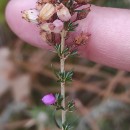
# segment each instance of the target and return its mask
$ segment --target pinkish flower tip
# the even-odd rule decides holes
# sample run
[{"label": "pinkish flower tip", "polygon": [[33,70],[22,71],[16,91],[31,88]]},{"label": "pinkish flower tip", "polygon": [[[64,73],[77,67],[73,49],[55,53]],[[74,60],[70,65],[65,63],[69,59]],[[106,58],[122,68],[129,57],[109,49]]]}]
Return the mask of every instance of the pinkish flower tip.
[{"label": "pinkish flower tip", "polygon": [[60,33],[64,27],[64,25],[62,21],[57,19],[53,22],[53,24],[55,27],[53,32],[56,33]]},{"label": "pinkish flower tip", "polygon": [[54,95],[52,94],[48,94],[46,95],[42,98],[42,102],[46,105],[53,105],[56,101],[56,99]]},{"label": "pinkish flower tip", "polygon": [[71,15],[68,8],[61,3],[62,4],[60,4],[56,7],[57,13],[58,18],[63,21],[69,21],[71,19]]},{"label": "pinkish flower tip", "polygon": [[41,25],[41,29],[47,32],[49,32],[60,33],[62,30],[64,26],[63,22],[60,20],[56,19],[53,23],[45,23]]}]

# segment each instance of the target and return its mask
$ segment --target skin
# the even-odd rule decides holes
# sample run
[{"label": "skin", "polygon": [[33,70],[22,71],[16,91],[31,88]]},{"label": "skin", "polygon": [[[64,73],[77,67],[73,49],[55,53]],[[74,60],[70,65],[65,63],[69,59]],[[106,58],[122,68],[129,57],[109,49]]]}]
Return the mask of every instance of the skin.
[{"label": "skin", "polygon": [[[79,26],[76,30],[76,34],[83,31],[88,33],[91,34],[89,41],[86,45],[80,47],[79,49],[79,53],[84,57],[88,59],[104,65],[123,70],[130,71],[130,10],[126,9],[122,9],[110,8],[93,6],[91,7],[91,11],[89,14],[86,18],[79,22]],[[44,42],[42,40],[40,37],[38,28],[34,25],[27,22],[21,18],[21,11],[35,7],[35,2],[38,0],[10,0],[7,6],[6,11],[6,17],[8,24],[15,34],[16,34],[22,39],[30,44],[38,47],[47,49],[48,45]]]}]

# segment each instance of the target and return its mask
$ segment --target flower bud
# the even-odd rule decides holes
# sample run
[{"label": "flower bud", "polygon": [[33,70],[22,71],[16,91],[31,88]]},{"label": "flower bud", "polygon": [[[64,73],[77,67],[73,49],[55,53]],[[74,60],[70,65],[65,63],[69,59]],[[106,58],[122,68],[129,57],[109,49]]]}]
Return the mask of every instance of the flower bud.
[{"label": "flower bud", "polygon": [[47,3],[42,7],[42,8],[40,12],[39,17],[40,21],[43,21],[41,22],[48,20],[52,17],[55,12],[55,8],[53,4]]},{"label": "flower bud", "polygon": [[71,17],[71,15],[67,7],[65,7],[62,3],[56,7],[57,13],[58,18],[63,21],[69,21]]},{"label": "flower bud", "polygon": [[23,18],[27,21],[29,22],[38,23],[37,19],[38,21],[38,16],[39,12],[35,9],[32,9],[28,10],[22,11],[22,18]]},{"label": "flower bud", "polygon": [[56,99],[54,95],[52,94],[47,94],[49,95],[45,95],[42,99],[42,102],[46,105],[53,105],[56,101]]}]

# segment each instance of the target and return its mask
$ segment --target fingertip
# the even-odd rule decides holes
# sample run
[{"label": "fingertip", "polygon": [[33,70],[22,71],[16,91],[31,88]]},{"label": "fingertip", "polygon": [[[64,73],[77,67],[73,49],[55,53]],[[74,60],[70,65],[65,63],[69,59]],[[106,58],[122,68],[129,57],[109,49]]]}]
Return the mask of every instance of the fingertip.
[{"label": "fingertip", "polygon": [[109,66],[115,68],[119,69],[124,70],[130,71],[130,56],[129,58],[130,52],[130,36],[129,38],[130,30],[130,10],[126,9],[121,9],[109,8],[93,6],[91,9],[91,11],[86,19],[87,20],[82,21],[81,27],[80,28],[85,31],[85,30],[91,34],[88,44],[80,50],[84,57],[101,64]]},{"label": "fingertip", "polygon": [[[79,48],[81,55],[93,61],[116,68],[122,69],[130,71],[130,57],[129,59],[130,51],[130,36],[129,38],[130,30],[130,12],[129,10],[125,10],[109,8],[104,8],[95,6],[91,6],[91,11],[86,18],[79,22],[79,26],[76,33],[82,32],[83,31],[88,33],[91,34],[89,41],[86,45]],[[48,48],[47,44],[43,42],[39,34],[39,30],[35,25],[28,23],[22,19],[21,11],[27,9],[34,8],[37,0],[21,0],[23,1],[17,0],[10,0],[8,4],[6,10],[6,16],[7,22],[11,29],[22,39],[27,42],[33,44],[31,45],[37,46],[43,48]]]},{"label": "fingertip", "polygon": [[22,16],[21,11],[32,8],[36,7],[35,6],[36,0],[27,0],[29,1],[23,0],[22,1],[16,0],[12,0],[10,1],[9,1],[8,5],[7,5],[5,14],[6,16],[6,20],[9,26],[14,33],[20,38],[26,42],[32,45],[43,48],[48,48],[48,45],[42,41],[42,40],[39,34],[39,30],[37,26],[33,24],[26,22],[23,18],[22,20]]}]

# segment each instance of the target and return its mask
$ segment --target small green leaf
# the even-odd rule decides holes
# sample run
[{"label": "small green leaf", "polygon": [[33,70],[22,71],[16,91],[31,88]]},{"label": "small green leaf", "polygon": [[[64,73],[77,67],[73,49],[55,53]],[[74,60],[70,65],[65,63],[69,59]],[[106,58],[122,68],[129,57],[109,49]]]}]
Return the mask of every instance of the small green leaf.
[{"label": "small green leaf", "polygon": [[59,72],[61,71],[58,72],[54,71],[55,74],[58,79],[57,83],[58,82],[64,82],[68,81],[68,82],[72,81],[73,71],[67,72]]},{"label": "small green leaf", "polygon": [[56,105],[61,107],[61,104],[63,99],[62,95],[58,93],[58,94],[55,95],[56,99]]},{"label": "small green leaf", "polygon": [[75,104],[73,100],[72,100],[68,102],[68,109],[71,113],[75,108]]},{"label": "small green leaf", "polygon": [[66,4],[66,8],[67,6],[69,10],[70,9],[73,7],[74,1],[75,0],[68,0]]},{"label": "small green leaf", "polygon": [[56,109],[53,114],[54,121],[56,125],[60,130],[61,128],[61,126],[58,122],[56,118]]},{"label": "small green leaf", "polygon": [[65,55],[69,53],[69,48],[65,48],[62,53],[62,54],[66,54]]},{"label": "small green leaf", "polygon": [[65,81],[72,81],[73,71],[69,71],[71,72],[66,72]]},{"label": "small green leaf", "polygon": [[73,127],[72,128],[71,124],[65,122],[62,126],[64,130],[71,130]]},{"label": "small green leaf", "polygon": [[63,96],[62,95],[58,93],[58,94],[55,95],[56,99],[56,103],[53,105],[57,108],[54,109],[59,110],[64,110],[66,109],[62,106]]},{"label": "small green leaf", "polygon": [[81,9],[83,10],[74,10],[74,12],[85,12],[85,10]]},{"label": "small green leaf", "polygon": [[68,24],[68,31],[75,31],[75,29],[78,25],[78,23],[70,22]]},{"label": "small green leaf", "polygon": [[56,44],[55,47],[54,47],[58,55],[61,56],[61,44]]},{"label": "small green leaf", "polygon": [[71,52],[70,56],[78,55],[78,54],[77,50],[75,50]]}]

